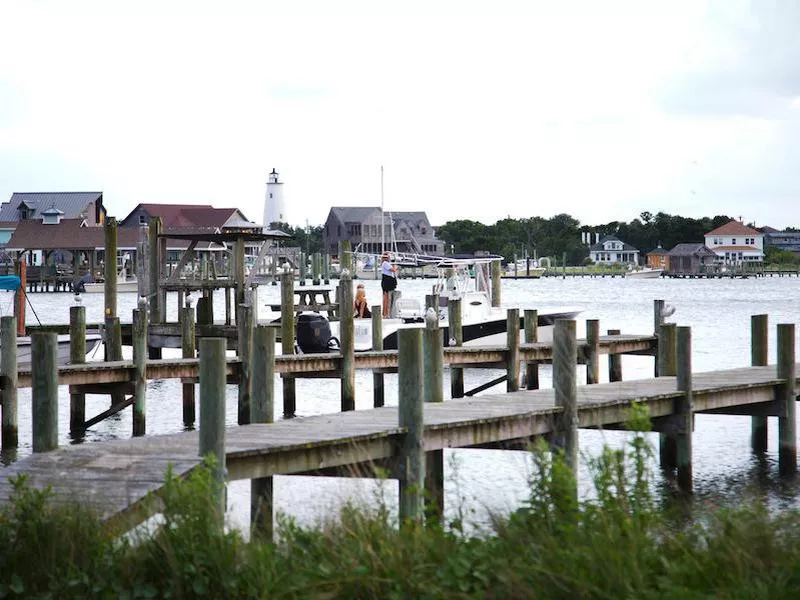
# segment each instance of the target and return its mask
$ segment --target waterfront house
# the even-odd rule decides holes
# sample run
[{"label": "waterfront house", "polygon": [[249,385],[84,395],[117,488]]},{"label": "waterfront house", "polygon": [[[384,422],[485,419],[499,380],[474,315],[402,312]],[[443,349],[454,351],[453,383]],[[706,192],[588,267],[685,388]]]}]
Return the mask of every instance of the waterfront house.
[{"label": "waterfront house", "polygon": [[323,230],[324,251],[332,255],[337,255],[339,243],[348,240],[355,251],[378,254],[384,248],[407,252],[438,255],[444,254],[444,243],[437,238],[425,212],[383,212],[377,207],[333,207],[330,211]]},{"label": "waterfront house", "polygon": [[717,254],[701,243],[683,243],[677,245],[668,252],[666,258],[667,270],[669,273],[682,274],[696,274],[705,272],[708,268],[712,267],[716,264],[718,259]]},{"label": "waterfront house", "polygon": [[760,231],[747,226],[740,221],[733,220],[705,234],[705,245],[717,255],[721,262],[728,264],[736,264],[758,262],[762,262],[764,258],[764,234]]},{"label": "waterfront house", "polygon": [[668,269],[668,252],[659,243],[659,246],[646,254],[646,267],[654,269]]},{"label": "waterfront house", "polygon": [[764,246],[765,250],[770,247],[788,251],[800,255],[800,232],[779,231],[770,227],[763,227],[759,230],[764,234]]},{"label": "waterfront house", "polygon": [[601,264],[631,264],[638,265],[639,255],[639,250],[632,246],[623,242],[614,235],[608,235],[599,240],[599,242],[590,246],[589,253],[589,257],[594,263]]}]

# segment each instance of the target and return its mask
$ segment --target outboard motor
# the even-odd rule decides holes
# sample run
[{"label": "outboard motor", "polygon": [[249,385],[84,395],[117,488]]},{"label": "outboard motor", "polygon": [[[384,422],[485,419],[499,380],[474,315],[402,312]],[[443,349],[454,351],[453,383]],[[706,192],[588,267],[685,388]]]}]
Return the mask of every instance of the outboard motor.
[{"label": "outboard motor", "polygon": [[338,350],[339,346],[339,340],[332,336],[329,321],[319,313],[305,312],[297,316],[296,331],[296,335],[298,347],[304,354],[319,353],[325,353]]}]

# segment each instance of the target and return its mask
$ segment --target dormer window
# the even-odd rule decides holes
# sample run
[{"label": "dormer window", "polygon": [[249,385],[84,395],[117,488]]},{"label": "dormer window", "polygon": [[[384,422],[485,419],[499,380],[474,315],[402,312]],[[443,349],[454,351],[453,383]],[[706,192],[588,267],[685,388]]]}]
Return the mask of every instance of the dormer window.
[{"label": "dormer window", "polygon": [[42,215],[42,223],[46,225],[58,225],[64,213],[52,205],[51,207],[41,213]]}]

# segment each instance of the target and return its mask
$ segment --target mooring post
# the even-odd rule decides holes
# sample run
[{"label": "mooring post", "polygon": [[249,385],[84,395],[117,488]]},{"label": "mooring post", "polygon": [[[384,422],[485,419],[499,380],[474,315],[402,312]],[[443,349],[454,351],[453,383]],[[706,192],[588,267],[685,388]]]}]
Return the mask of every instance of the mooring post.
[{"label": "mooring post", "polygon": [[238,425],[247,425],[250,421],[252,386],[252,355],[253,329],[252,308],[247,304],[240,304],[238,310],[237,327],[238,331],[237,352],[239,359],[238,408]]},{"label": "mooring post", "polygon": [[118,237],[117,233],[117,220],[113,217],[106,217],[104,232],[105,234],[105,258],[104,281],[104,313],[106,317],[113,317],[117,316],[117,241]]},{"label": "mooring post", "polygon": [[[751,315],[751,366],[766,366],[768,363],[768,314]],[[767,416],[753,416],[751,419],[751,445],[753,452],[762,453],[767,452],[768,440]]]},{"label": "mooring post", "polygon": [[692,349],[690,327],[677,327],[677,389],[684,394],[675,400],[675,409],[677,425],[676,439],[677,451],[677,482],[679,489],[686,493],[692,493],[693,485],[692,444],[693,416],[692,365],[691,353]]},{"label": "mooring post", "polygon": [[307,277],[307,262],[308,258],[306,254],[301,251],[299,257],[300,255],[299,264],[299,286],[305,286]]},{"label": "mooring post", "polygon": [[135,368],[133,418],[133,436],[143,436],[146,432],[146,390],[147,386],[146,369],[148,321],[147,303],[140,303],[139,308],[133,311],[132,335],[133,353],[133,359]]},{"label": "mooring post", "polygon": [[[616,353],[608,354],[609,382],[617,382],[622,381],[622,368],[621,355]],[[620,335],[621,331],[618,329],[611,329],[606,332],[610,336]]]},{"label": "mooring post", "polygon": [[234,260],[235,277],[234,281],[235,285],[235,305],[234,307],[236,320],[238,324],[239,311],[240,307],[245,301],[245,290],[244,286],[245,276],[245,252],[244,239],[240,237],[236,239],[234,249],[235,253]]},{"label": "mooring post", "polygon": [[321,256],[319,252],[313,253],[312,262],[312,285],[318,286],[321,282]]},{"label": "mooring post", "polygon": [[[70,307],[70,364],[81,364],[85,362],[86,356],[86,326],[85,307],[80,305]],[[86,419],[85,410],[85,394],[77,391],[70,386],[70,433],[77,436],[83,431]],[[2,344],[3,348],[8,347]]]},{"label": "mooring post", "polygon": [[196,319],[198,325],[209,325],[213,324],[213,307],[210,298],[207,296],[203,296],[198,299],[196,309]]},{"label": "mooring post", "polygon": [[493,260],[490,262],[491,268],[491,289],[492,295],[491,299],[492,307],[501,307],[501,278],[502,276],[500,260]]},{"label": "mooring post", "polygon": [[[658,338],[661,330],[661,326],[664,322],[664,315],[663,317],[665,301],[657,298],[654,302],[654,335]],[[654,364],[654,376],[659,378],[659,361],[657,355]]]},{"label": "mooring post", "polygon": [[796,402],[795,395],[796,368],[795,359],[795,324],[779,324],[777,329],[778,371],[777,376],[785,381],[778,386],[777,394],[781,415],[779,419],[779,471],[781,475],[794,474],[797,470]]},{"label": "mooring post", "polygon": [[[673,323],[661,325],[658,335],[658,342],[657,369],[659,376],[668,377],[677,375],[677,326]],[[669,433],[660,432],[659,437],[659,450],[660,466],[664,469],[673,470],[677,465],[677,438]]]},{"label": "mooring post", "polygon": [[[460,347],[463,343],[463,335],[461,313],[461,299],[451,297],[448,301],[448,341],[447,345],[451,347]],[[464,383],[463,368],[450,366],[451,384],[451,398],[462,398],[464,395]]]},{"label": "mooring post", "polygon": [[[372,347],[373,351],[383,351],[383,345],[381,305],[376,305],[372,307]],[[375,408],[384,406],[384,375],[376,370],[373,374],[373,405]]]},{"label": "mooring post", "polygon": [[[439,295],[430,295],[425,297],[427,306],[426,315],[426,326],[423,343],[424,385],[424,401],[431,403],[440,403],[444,401],[443,378],[443,332],[439,325],[438,304]],[[434,450],[426,453],[425,462],[426,471],[425,478],[425,485],[426,519],[436,522],[441,522],[444,514],[444,450]]]},{"label": "mooring post", "polygon": [[595,384],[599,383],[600,377],[599,352],[600,326],[599,320],[595,319],[588,319],[586,322],[586,339],[587,343],[586,366],[586,384]]},{"label": "mooring post", "polygon": [[399,450],[399,486],[400,490],[399,515],[401,526],[414,526],[421,523],[424,508],[423,503],[425,479],[424,426],[424,402],[422,329],[399,329],[398,334],[399,427],[406,429]]},{"label": "mooring post", "polygon": [[325,286],[330,284],[330,258],[329,254],[325,253],[323,260],[323,278]]},{"label": "mooring post", "polygon": [[[282,355],[294,355],[295,328],[294,305],[294,275],[287,265],[281,275],[281,337]],[[283,413],[285,418],[294,417],[296,410],[295,379],[286,376],[282,378],[283,396]]]},{"label": "mooring post", "polygon": [[223,288],[224,295],[225,313],[225,324],[230,325],[232,320],[231,297],[232,290],[229,288]]},{"label": "mooring post", "polygon": [[519,390],[520,367],[520,316],[518,307],[507,310],[507,339],[508,353],[506,365],[506,374],[507,392],[515,392]]},{"label": "mooring post", "polygon": [[36,331],[31,335],[32,407],[33,452],[46,452],[56,449],[58,445],[58,385],[57,362],[57,335],[51,332]]},{"label": "mooring post", "polygon": [[[122,352],[122,345],[121,326],[119,316],[105,317],[106,341],[105,339],[106,362],[123,361]],[[111,406],[119,404],[125,400],[125,396],[123,392],[111,392]]]},{"label": "mooring post", "polygon": [[[525,343],[529,344],[538,342],[538,311],[527,309],[524,312],[525,338]],[[539,388],[539,372],[538,363],[530,361],[526,363],[525,381],[526,389],[533,390]]]},{"label": "mooring post", "polygon": [[[190,306],[181,308],[182,318],[182,334],[181,338],[183,358],[196,358],[195,316],[194,309]],[[185,427],[190,427],[194,425],[196,417],[196,412],[195,395],[196,391],[194,382],[184,382],[182,385],[182,402],[183,422]]]},{"label": "mooring post", "polygon": [[[250,417],[251,423],[271,423],[274,419],[275,359],[276,347],[276,333],[274,328],[266,326],[256,326],[253,333],[253,354],[252,397]],[[251,479],[251,521],[252,531],[266,540],[271,540],[273,536],[273,477],[268,477]]]},{"label": "mooring post", "polygon": [[355,410],[355,368],[354,345],[354,308],[352,278],[351,272],[347,269],[343,269],[340,276],[340,303],[339,307],[340,321],[340,338],[342,361],[341,386],[341,411]]},{"label": "mooring post", "polygon": [[578,461],[578,421],[577,398],[577,355],[576,324],[575,320],[556,319],[554,326],[553,349],[553,378],[555,406],[563,408],[563,412],[559,416],[556,437],[556,446],[563,450],[565,462],[577,477]]},{"label": "mooring post", "polygon": [[17,382],[18,377],[17,364],[17,325],[15,316],[2,316],[0,320],[0,365],[0,372],[3,378],[2,405],[2,431],[0,441],[3,450],[7,450],[18,446],[18,415]]},{"label": "mooring post", "polygon": [[200,403],[199,455],[204,458],[210,454],[214,457],[214,478],[217,485],[215,490],[216,496],[213,500],[214,506],[218,507],[220,520],[224,519],[225,505],[225,478],[226,464],[225,439],[226,397],[225,393],[226,381],[226,367],[225,362],[226,338],[201,338],[200,343],[200,365],[199,369]]},{"label": "mooring post", "polygon": [[[160,217],[150,218],[148,239],[149,243],[149,267],[148,271],[149,279],[150,321],[155,324],[159,324],[164,322],[163,307],[160,306],[159,283],[160,266],[159,259],[159,240],[158,236],[162,233],[162,223]],[[160,354],[160,348],[154,349]],[[151,352],[151,358],[156,358]]]}]

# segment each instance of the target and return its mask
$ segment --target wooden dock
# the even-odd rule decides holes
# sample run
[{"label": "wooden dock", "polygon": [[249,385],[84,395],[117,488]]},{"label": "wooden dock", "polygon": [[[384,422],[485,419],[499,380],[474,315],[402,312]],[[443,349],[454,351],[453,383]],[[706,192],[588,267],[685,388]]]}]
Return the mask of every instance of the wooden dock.
[{"label": "wooden dock", "polygon": [[[130,517],[137,521],[147,516],[143,501],[162,487],[167,466],[171,466],[177,476],[185,475],[202,462],[198,454],[199,432],[190,432],[67,447],[53,452],[35,454],[21,460],[1,472],[0,499],[5,500],[12,490],[8,478],[24,472],[35,487],[51,486],[58,500],[87,502],[105,518]],[[406,431],[398,425],[398,407],[384,407],[375,409],[297,418],[272,423],[230,427],[224,432],[228,480],[254,479],[281,474],[308,474],[361,463],[381,463],[397,455],[397,439]],[[561,407],[556,407],[554,389],[541,389],[424,404],[424,450],[428,452],[449,448],[492,447],[554,432]],[[580,386],[577,391],[579,428],[619,427],[626,421],[632,401],[647,404],[656,428],[674,414],[675,400],[685,394],[677,390],[676,377],[661,378]],[[747,414],[780,415],[780,407],[776,405],[776,388],[783,384],[773,365],[694,374],[692,390],[695,414]]]}]

